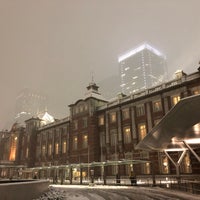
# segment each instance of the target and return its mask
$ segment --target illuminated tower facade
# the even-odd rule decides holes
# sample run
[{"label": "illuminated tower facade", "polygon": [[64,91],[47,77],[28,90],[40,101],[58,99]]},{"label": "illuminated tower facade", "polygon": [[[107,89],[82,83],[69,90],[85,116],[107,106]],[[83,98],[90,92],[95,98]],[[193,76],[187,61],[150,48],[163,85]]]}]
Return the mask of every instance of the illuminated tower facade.
[{"label": "illuminated tower facade", "polygon": [[166,57],[156,49],[146,43],[145,43],[140,46],[122,55],[118,58],[119,66],[120,64],[121,85],[121,89],[123,93],[128,95],[148,88],[153,87],[167,80]]}]

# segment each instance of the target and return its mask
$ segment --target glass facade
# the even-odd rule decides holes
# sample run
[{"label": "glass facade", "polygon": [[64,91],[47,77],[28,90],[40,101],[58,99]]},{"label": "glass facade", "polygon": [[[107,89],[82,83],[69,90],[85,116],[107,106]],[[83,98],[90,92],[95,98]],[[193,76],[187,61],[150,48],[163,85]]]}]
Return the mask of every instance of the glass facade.
[{"label": "glass facade", "polygon": [[124,94],[131,94],[157,85],[167,80],[166,60],[164,56],[159,52],[149,45],[147,44],[143,44],[143,45],[139,47],[134,50],[130,51],[130,54],[127,56],[122,56],[119,60],[120,69],[121,75],[121,89]]}]

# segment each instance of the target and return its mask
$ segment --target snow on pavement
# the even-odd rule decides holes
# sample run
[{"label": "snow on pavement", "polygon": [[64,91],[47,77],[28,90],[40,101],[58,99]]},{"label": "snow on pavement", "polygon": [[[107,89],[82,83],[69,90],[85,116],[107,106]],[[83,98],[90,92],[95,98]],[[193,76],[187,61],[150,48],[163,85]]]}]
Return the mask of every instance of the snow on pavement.
[{"label": "snow on pavement", "polygon": [[35,200],[91,200],[132,200],[168,200],[198,200],[200,199],[200,195],[196,195],[188,193],[177,191],[167,189],[163,189],[158,187],[143,187],[135,186],[137,187],[129,186],[114,186],[96,185],[92,186],[84,185],[51,185],[48,192],[44,194]]}]

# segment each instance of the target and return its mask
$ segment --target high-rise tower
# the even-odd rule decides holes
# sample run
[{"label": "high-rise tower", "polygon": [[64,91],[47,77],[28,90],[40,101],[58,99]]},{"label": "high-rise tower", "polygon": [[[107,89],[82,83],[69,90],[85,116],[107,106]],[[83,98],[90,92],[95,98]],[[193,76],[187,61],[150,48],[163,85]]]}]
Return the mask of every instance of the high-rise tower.
[{"label": "high-rise tower", "polygon": [[15,118],[16,121],[17,119],[17,122],[22,123],[26,120],[34,116],[38,116],[40,113],[44,113],[45,109],[46,111],[47,104],[47,100],[46,96],[36,91],[26,88],[27,89],[23,89],[19,94],[16,99]]},{"label": "high-rise tower", "polygon": [[149,88],[161,83],[167,79],[166,61],[166,57],[156,49],[146,43],[145,43],[140,46],[122,55],[118,58],[118,61],[120,66],[121,84],[122,92],[127,95],[145,89]]}]

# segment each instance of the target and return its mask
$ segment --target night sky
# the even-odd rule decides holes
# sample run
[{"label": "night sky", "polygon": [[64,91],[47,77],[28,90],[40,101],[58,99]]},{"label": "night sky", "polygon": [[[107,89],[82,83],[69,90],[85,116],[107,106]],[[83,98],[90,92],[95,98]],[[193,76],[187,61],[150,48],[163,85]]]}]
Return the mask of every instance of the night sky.
[{"label": "night sky", "polygon": [[68,115],[68,105],[83,97],[86,91],[86,87],[91,81],[93,73],[94,80],[97,84],[108,77],[118,74],[119,70],[118,61],[118,56],[146,41],[167,56],[167,63],[169,75],[172,79],[174,72],[178,69],[182,69],[187,73],[191,73],[197,70],[200,57],[200,0],[28,0],[0,0],[0,90],[1,94],[0,107],[0,130],[5,128],[10,129],[8,121],[13,118],[17,94],[23,89],[26,88],[37,90],[47,95],[48,99],[48,112],[58,119]]}]

